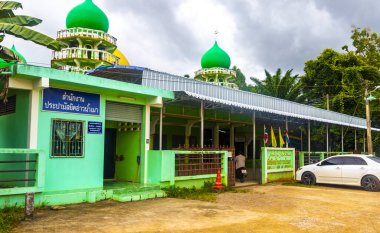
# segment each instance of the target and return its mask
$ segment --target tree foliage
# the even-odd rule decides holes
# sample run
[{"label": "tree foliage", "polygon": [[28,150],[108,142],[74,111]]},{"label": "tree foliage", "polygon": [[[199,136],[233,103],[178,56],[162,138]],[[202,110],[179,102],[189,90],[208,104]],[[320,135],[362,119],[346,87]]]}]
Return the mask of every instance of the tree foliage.
[{"label": "tree foliage", "polygon": [[237,66],[233,66],[232,71],[233,69],[236,73],[236,82],[235,82],[239,89],[241,90],[248,91],[250,89],[246,83],[246,78],[244,74],[242,72]]},{"label": "tree foliage", "polygon": [[[301,77],[301,82],[303,87],[302,91],[305,95],[308,104],[323,108],[327,107],[327,100],[326,96],[329,95],[329,102],[330,110],[365,118],[365,112],[364,89],[365,83],[369,84],[369,91],[373,90],[375,86],[380,85],[380,39],[378,35],[367,28],[362,29],[354,27],[351,34],[352,44],[351,51],[347,45],[341,47],[345,52],[338,52],[331,49],[326,49],[315,59],[307,61],[304,68],[305,75]],[[371,101],[372,125],[379,128],[380,115],[375,113],[380,110],[379,105],[379,101]],[[341,133],[339,128],[331,128],[332,134],[331,140],[336,141],[334,145],[339,145],[340,135]],[[354,141],[353,132],[346,134],[345,140],[346,148],[354,145]],[[375,145],[380,138],[376,134],[373,139]],[[373,92],[378,99],[380,95]]]},{"label": "tree foliage", "polygon": [[282,77],[282,73],[281,69],[277,69],[276,73],[273,75],[266,70],[265,71],[266,78],[263,80],[253,77],[250,79],[256,84],[252,88],[253,92],[261,94],[275,97],[292,101],[301,102],[303,101],[303,96],[301,92],[301,84],[299,81],[299,75],[292,75],[292,69],[286,71]]},{"label": "tree foliage", "polygon": [[327,104],[326,100],[327,100],[326,96],[329,95],[330,99],[329,104],[331,110],[349,114],[363,115],[364,100],[364,81],[367,80],[373,83],[380,81],[380,75],[378,70],[376,67],[369,65],[359,56],[352,52],[344,53],[340,53],[330,49],[326,49],[314,60],[310,60],[305,63],[305,75],[301,77],[302,90],[305,95],[307,103],[317,107],[326,108]]},{"label": "tree foliage", "polygon": [[[355,54],[363,58],[364,62],[369,65],[374,66],[380,69],[380,38],[378,34],[374,32],[372,32],[370,28],[364,28],[362,29],[358,27],[353,27],[351,37],[352,41],[352,45],[355,49],[353,51]],[[346,45],[341,48],[347,52],[350,52],[349,47]]]},{"label": "tree foliage", "polygon": [[[22,7],[21,3],[12,1],[0,1],[0,31],[4,33],[0,35],[0,43],[3,39],[5,34],[13,35],[13,36],[27,40],[54,50],[60,50],[64,45],[60,42],[50,37],[38,32],[28,28],[29,27],[39,25],[42,21],[40,19],[28,16],[16,15],[12,11]],[[17,55],[13,54],[6,48],[0,48],[0,58],[7,60],[18,60]]]}]

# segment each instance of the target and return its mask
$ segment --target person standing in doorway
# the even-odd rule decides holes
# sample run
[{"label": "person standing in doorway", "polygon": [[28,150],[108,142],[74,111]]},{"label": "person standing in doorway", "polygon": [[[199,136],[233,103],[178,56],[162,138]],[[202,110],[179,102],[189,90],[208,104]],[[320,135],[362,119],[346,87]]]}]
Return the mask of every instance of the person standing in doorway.
[{"label": "person standing in doorway", "polygon": [[236,178],[237,178],[242,182],[244,182],[244,178],[246,171],[245,167],[245,163],[246,157],[240,152],[242,151],[238,151],[238,155],[236,157],[235,155],[235,160]]}]

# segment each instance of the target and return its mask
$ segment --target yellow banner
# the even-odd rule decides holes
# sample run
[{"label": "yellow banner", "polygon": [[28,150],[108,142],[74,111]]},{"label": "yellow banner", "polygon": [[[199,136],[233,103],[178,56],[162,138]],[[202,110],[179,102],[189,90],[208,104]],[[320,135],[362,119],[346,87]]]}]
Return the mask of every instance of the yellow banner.
[{"label": "yellow banner", "polygon": [[272,127],[271,125],[271,137],[272,147],[277,147],[277,143],[273,128]]}]

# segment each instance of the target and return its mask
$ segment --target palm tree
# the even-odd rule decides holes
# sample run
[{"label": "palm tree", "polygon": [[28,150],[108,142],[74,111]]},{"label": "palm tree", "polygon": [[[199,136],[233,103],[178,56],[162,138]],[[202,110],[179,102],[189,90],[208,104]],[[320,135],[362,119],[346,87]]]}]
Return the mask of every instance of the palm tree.
[{"label": "palm tree", "polygon": [[265,72],[266,77],[264,80],[260,80],[254,77],[249,78],[256,84],[252,89],[253,92],[261,94],[275,97],[292,101],[303,102],[303,99],[301,89],[301,84],[299,81],[299,75],[292,75],[292,69],[286,71],[285,75],[283,77],[282,74],[281,69],[277,69],[276,73],[272,76],[266,69]]},{"label": "palm tree", "polygon": [[[40,24],[42,20],[33,17],[21,15],[15,15],[12,11],[17,9],[22,8],[22,4],[18,2],[10,1],[0,1],[0,42],[2,42],[6,33],[13,36],[34,42],[35,43],[44,46],[53,50],[60,50],[64,45],[60,42],[50,37],[38,32],[28,28]],[[0,45],[0,58],[7,61],[14,60],[18,60],[18,56],[11,51],[10,49]]]},{"label": "palm tree", "polygon": [[[48,36],[28,28],[40,24],[42,20],[33,17],[21,15],[15,15],[12,11],[17,9],[22,8],[22,4],[18,2],[10,1],[0,1],[0,43],[3,41],[5,34],[13,35],[13,36],[27,40],[54,50],[59,50],[65,45],[58,41]],[[0,45],[0,84],[2,83],[0,91],[0,99],[4,99],[5,103],[7,100],[8,87],[9,79],[9,72],[4,72],[8,67],[12,66],[15,62],[20,61],[20,57],[14,52],[10,49],[4,46]]]}]

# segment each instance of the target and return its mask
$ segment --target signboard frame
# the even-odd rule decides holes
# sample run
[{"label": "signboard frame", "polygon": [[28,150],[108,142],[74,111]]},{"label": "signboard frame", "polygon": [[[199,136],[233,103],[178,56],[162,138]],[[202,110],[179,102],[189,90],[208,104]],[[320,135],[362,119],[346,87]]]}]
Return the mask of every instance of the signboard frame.
[{"label": "signboard frame", "polygon": [[100,116],[101,108],[101,99],[100,94],[84,92],[75,90],[63,89],[51,87],[42,90],[42,111],[46,111],[63,113],[88,115],[95,116]]},{"label": "signboard frame", "polygon": [[[265,147],[261,147],[262,159],[262,177],[261,181],[263,185],[268,182],[268,178],[271,174],[275,174],[276,177],[271,180],[277,179],[276,180],[288,179],[291,172],[292,179],[296,178],[295,177],[295,148],[285,148]],[[270,163],[278,163],[277,168],[270,168],[277,166]]]},{"label": "signboard frame", "polygon": [[99,121],[88,121],[87,124],[87,133],[90,134],[103,134],[103,122]]}]

